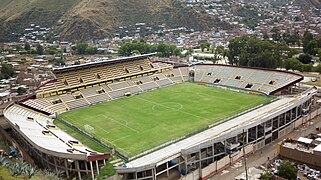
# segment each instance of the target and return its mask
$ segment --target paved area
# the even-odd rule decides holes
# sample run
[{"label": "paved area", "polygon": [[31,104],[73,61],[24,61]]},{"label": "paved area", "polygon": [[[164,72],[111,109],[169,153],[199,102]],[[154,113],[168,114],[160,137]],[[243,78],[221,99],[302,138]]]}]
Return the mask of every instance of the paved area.
[{"label": "paved area", "polygon": [[[254,167],[258,167],[262,165],[265,166],[267,162],[269,156],[269,159],[272,159],[277,156],[277,144],[281,141],[286,138],[297,138],[301,136],[305,136],[311,133],[316,133],[316,127],[321,127],[321,117],[317,117],[303,126],[287,135],[283,138],[272,143],[265,147],[261,150],[257,151],[253,154],[249,154],[247,157],[247,168]],[[244,163],[243,159],[226,169],[212,176],[209,180],[219,180],[223,179],[230,180],[235,179],[235,177],[239,175],[244,172],[245,172]]]}]

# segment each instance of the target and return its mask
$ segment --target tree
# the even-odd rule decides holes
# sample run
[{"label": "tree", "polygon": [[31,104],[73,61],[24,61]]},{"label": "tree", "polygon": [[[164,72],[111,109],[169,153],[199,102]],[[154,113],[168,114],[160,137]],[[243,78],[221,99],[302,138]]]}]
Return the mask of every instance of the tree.
[{"label": "tree", "polygon": [[211,43],[210,45],[210,43],[206,41],[207,42],[202,42],[200,45],[202,53],[203,52],[204,52],[205,49],[209,50],[210,48]]},{"label": "tree", "polygon": [[55,62],[56,67],[57,66],[61,66],[65,65],[65,61],[64,60],[60,58],[61,59],[56,59]]},{"label": "tree", "polygon": [[133,49],[132,54],[136,55],[140,55],[141,54],[138,50],[134,50]]},{"label": "tree", "polygon": [[86,53],[86,50],[89,45],[86,43],[80,43],[76,45],[76,47],[75,45],[73,49],[77,51],[77,53],[82,55]]},{"label": "tree", "polygon": [[303,43],[303,52],[306,53],[307,53],[307,48],[308,44],[312,39],[313,41],[313,34],[311,32],[307,31],[305,31],[303,37],[302,41]]},{"label": "tree", "polygon": [[222,56],[224,55],[224,50],[225,52],[224,47],[225,46],[217,46],[215,50],[217,53],[218,54]]},{"label": "tree", "polygon": [[317,41],[313,40],[311,40],[306,46],[305,48],[305,52],[308,54],[312,55],[316,55],[318,46],[317,43]]},{"label": "tree", "polygon": [[15,74],[15,72],[12,66],[13,65],[6,64],[2,64],[1,70],[0,79],[9,79],[9,78],[14,76]]},{"label": "tree", "polygon": [[289,58],[285,60],[284,59],[283,66],[286,70],[301,70],[302,68],[302,64],[298,59],[294,58]]},{"label": "tree", "polygon": [[27,42],[26,42],[24,46],[24,49],[27,51],[29,51],[31,48],[30,44]]},{"label": "tree", "polygon": [[263,38],[264,40],[268,40],[269,38],[268,34],[267,33],[263,33]]},{"label": "tree", "polygon": [[139,53],[144,54],[153,52],[157,52],[157,56],[161,57],[180,56],[181,54],[180,50],[176,45],[166,44],[160,44],[150,45],[144,42],[134,42],[130,43],[128,42],[121,45],[118,51],[122,56],[129,56],[135,53]]},{"label": "tree", "polygon": [[19,44],[15,46],[16,51],[21,51],[22,49],[21,44],[20,46]]},{"label": "tree", "polygon": [[278,168],[279,173],[278,174],[279,176],[289,180],[296,180],[297,176],[297,174],[298,170],[288,161],[283,161]]},{"label": "tree", "polygon": [[319,61],[321,61],[321,49],[320,47],[317,51],[317,54],[319,58]]},{"label": "tree", "polygon": [[173,52],[173,55],[176,56],[181,56],[181,50],[180,49],[176,47]]},{"label": "tree", "polygon": [[[143,42],[134,42],[130,43],[128,42],[123,44],[122,44],[118,51],[121,55],[125,56],[129,56],[132,55],[133,51],[136,50],[140,52],[142,54],[144,54],[152,52],[151,47],[152,49],[152,46]],[[153,49],[154,52],[156,52],[158,47],[154,46]]]},{"label": "tree", "polygon": [[230,50],[226,53],[230,63],[245,66],[259,67],[270,68],[275,68],[282,64],[281,57],[283,50],[287,47],[282,47],[278,44],[270,41],[265,40],[261,40],[255,37],[241,36],[243,37],[238,37],[231,40],[228,46]]},{"label": "tree", "polygon": [[17,89],[17,93],[20,95],[24,94],[24,92],[25,94],[27,90],[23,87],[20,87]]},{"label": "tree", "polygon": [[58,54],[58,53],[62,53],[62,51],[58,51],[56,47],[52,46],[49,46],[48,49],[47,53],[51,55]]},{"label": "tree", "polygon": [[195,51],[191,48],[187,49],[187,52],[185,54],[186,56],[194,54],[192,53]]},{"label": "tree", "polygon": [[42,45],[38,44],[36,50],[37,54],[39,55],[43,55],[44,54],[44,50]]},{"label": "tree", "polygon": [[264,172],[263,175],[262,173],[260,179],[265,180],[271,180],[273,176],[272,173],[268,172]]},{"label": "tree", "polygon": [[320,73],[321,75],[321,64],[320,64],[314,68],[314,71]]},{"label": "tree", "polygon": [[288,57],[290,58],[294,56],[295,55],[300,54],[300,50],[295,48],[289,48]]},{"label": "tree", "polygon": [[85,51],[87,53],[85,54],[89,54],[92,55],[97,54],[98,51],[97,47],[92,46],[88,46]]},{"label": "tree", "polygon": [[274,27],[273,27],[271,31],[272,33],[272,38],[275,42],[276,41],[280,40],[281,36],[278,28]]},{"label": "tree", "polygon": [[308,64],[312,62],[311,59],[312,61],[312,57],[308,54],[300,54],[298,58],[299,61],[304,64]]},{"label": "tree", "polygon": [[303,69],[300,71],[305,72],[311,72],[313,69],[313,65],[311,64],[302,64],[301,68],[302,67],[301,69]]}]

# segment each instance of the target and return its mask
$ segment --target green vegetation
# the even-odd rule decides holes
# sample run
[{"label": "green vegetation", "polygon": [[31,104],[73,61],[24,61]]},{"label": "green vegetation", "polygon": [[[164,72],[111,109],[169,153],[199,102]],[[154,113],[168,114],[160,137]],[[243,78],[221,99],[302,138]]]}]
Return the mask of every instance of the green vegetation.
[{"label": "green vegetation", "polygon": [[[36,171],[36,169],[30,165],[20,160],[14,159],[9,158],[0,156],[0,168],[2,165],[2,169],[1,167],[0,171],[2,171],[5,176],[10,177],[8,174],[11,174],[12,177],[23,176],[29,178],[33,177],[35,175]],[[1,172],[0,174],[2,174]],[[7,169],[4,169],[5,168]]]},{"label": "green vegetation", "polygon": [[231,7],[231,10],[235,15],[243,17],[243,23],[249,27],[250,29],[254,29],[257,25],[260,19],[263,19],[263,17],[258,16],[259,12],[254,8],[253,7],[250,3],[249,3],[244,6],[239,5]]},{"label": "green vegetation", "polygon": [[87,54],[90,55],[97,54],[98,50],[97,52],[97,47],[93,46],[91,46],[87,43],[81,43],[77,44],[77,45],[73,47],[73,50],[77,52],[78,54],[83,55]]},{"label": "green vegetation", "polygon": [[29,43],[25,43],[24,48],[27,52],[28,51],[32,48],[31,47]]},{"label": "green vegetation", "polygon": [[57,54],[61,54],[64,52],[62,50],[58,50],[55,46],[49,46],[47,52],[46,50],[46,54],[54,55]]},{"label": "green vegetation", "polygon": [[201,42],[200,45],[201,50],[203,53],[206,48],[208,52],[210,49],[211,43],[207,41],[203,42]]},{"label": "green vegetation", "polygon": [[261,176],[260,179],[263,180],[271,180],[273,176],[272,173],[268,172],[264,172]]},{"label": "green vegetation", "polygon": [[13,65],[7,64],[5,64],[5,63],[1,65],[0,78],[1,79],[7,79],[11,77],[14,77],[16,74],[12,66]]},{"label": "green vegetation", "polygon": [[44,49],[42,45],[38,44],[36,48],[36,51],[38,55],[43,55],[44,53]]},{"label": "green vegetation", "polygon": [[309,54],[300,54],[298,58],[299,61],[304,64],[310,64],[312,61],[311,62],[312,58]]},{"label": "green vegetation", "polygon": [[110,164],[111,159],[107,161],[105,166],[100,169],[100,173],[98,177],[98,180],[104,180],[108,178],[106,177],[110,177],[113,176],[116,172],[116,171],[111,163]]},{"label": "green vegetation", "polygon": [[274,41],[270,41],[267,37],[262,40],[255,37],[244,36],[235,38],[231,40],[229,46],[229,50],[224,50],[222,55],[228,57],[230,64],[255,67],[274,68],[280,67],[284,68],[288,70],[297,70],[303,72],[309,72],[313,71],[317,72],[321,72],[321,66],[313,67],[313,57],[318,56],[321,61],[321,36],[315,37],[308,31],[304,33],[302,40],[303,48],[303,53],[301,50],[293,48],[289,48],[288,44],[291,45],[297,44],[297,45],[301,44],[301,40],[296,32],[295,34],[284,33],[282,36],[276,28],[271,30],[273,31],[272,37]]},{"label": "green vegetation", "polygon": [[133,42],[131,43],[124,43],[119,49],[119,54],[121,54],[123,56],[129,56],[135,54],[143,54],[157,52],[157,55],[160,57],[181,56],[181,52],[180,50],[176,45],[162,44],[152,45],[142,42]]},{"label": "green vegetation", "polygon": [[61,66],[65,65],[65,61],[63,59],[59,58],[60,59],[55,59],[55,65],[57,66]]},{"label": "green vegetation", "polygon": [[227,55],[230,63],[233,64],[244,66],[260,67],[267,68],[275,68],[280,66],[284,57],[283,53],[287,52],[289,48],[284,42],[278,42],[276,43],[271,41],[265,40],[261,40],[255,37],[244,36],[238,37],[231,40],[228,46],[229,48]]},{"label": "green vegetation", "polygon": [[17,89],[17,93],[20,95],[24,94],[24,92],[25,94],[27,90],[23,87],[20,87]]},{"label": "green vegetation", "polygon": [[[134,156],[147,150],[172,140],[176,139],[205,128],[209,125],[220,121],[226,118],[263,103],[270,101],[272,99],[265,97],[252,95],[200,85],[192,83],[184,83],[163,88],[130,97],[126,97],[115,100],[68,112],[58,116],[68,121],[85,131],[85,125],[89,125],[94,128],[93,136],[102,141],[114,147],[118,150],[130,157]],[[94,149],[95,145],[91,145],[89,139],[83,137],[77,133],[71,135],[75,137],[85,144]],[[64,129],[71,134],[70,128],[66,128],[59,120],[55,120],[55,124]]]},{"label": "green vegetation", "polygon": [[286,160],[287,161],[283,161],[278,168],[278,174],[279,176],[289,180],[296,180],[297,178],[298,169],[288,161]]},{"label": "green vegetation", "polygon": [[308,31],[307,30],[304,34],[303,39],[303,52],[310,55],[314,56],[318,56],[320,61],[321,59],[321,36],[315,37],[314,38],[313,34]]}]

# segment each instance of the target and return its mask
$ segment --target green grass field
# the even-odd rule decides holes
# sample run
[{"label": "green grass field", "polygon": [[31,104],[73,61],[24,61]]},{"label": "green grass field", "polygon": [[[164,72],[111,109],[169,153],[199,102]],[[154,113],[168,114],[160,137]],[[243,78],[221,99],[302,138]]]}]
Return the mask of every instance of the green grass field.
[{"label": "green grass field", "polygon": [[85,130],[84,126],[87,124],[94,128],[94,136],[106,142],[129,157],[134,156],[147,150],[167,142],[184,136],[208,126],[209,125],[258,105],[272,100],[272,98],[246,94],[192,83],[185,83],[171,86],[116,100],[94,105],[86,108],[75,110],[61,114],[59,118],[64,119]]}]

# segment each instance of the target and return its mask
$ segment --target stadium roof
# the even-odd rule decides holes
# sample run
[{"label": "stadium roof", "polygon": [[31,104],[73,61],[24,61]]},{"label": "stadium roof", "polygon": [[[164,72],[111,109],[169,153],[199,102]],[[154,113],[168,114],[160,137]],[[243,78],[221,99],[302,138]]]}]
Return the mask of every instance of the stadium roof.
[{"label": "stadium roof", "polygon": [[153,56],[157,54],[155,53],[148,53],[150,54],[137,55],[129,57],[123,57],[114,59],[110,59],[99,61],[91,62],[83,64],[78,65],[74,65],[65,67],[57,68],[53,68],[53,71],[54,73],[67,71],[71,69],[79,69],[77,68],[83,69],[85,67],[90,67],[92,66],[106,64],[118,62],[132,60],[140,59]]},{"label": "stadium roof", "polygon": [[[59,157],[70,158],[82,160],[88,160],[88,158],[95,159],[104,159],[109,158],[104,154],[100,154],[79,143],[76,139],[72,137],[52,124],[52,119],[49,117],[35,111],[28,109],[16,104],[15,104],[6,109],[4,113],[6,118],[12,125],[16,129],[21,132],[22,135],[35,147],[39,150],[48,154]],[[50,125],[51,127],[47,126]]]},{"label": "stadium roof", "polygon": [[199,146],[203,143],[213,140],[217,138],[231,135],[241,128],[245,129],[249,125],[255,123],[259,123],[266,118],[271,118],[274,114],[276,115],[282,111],[285,111],[289,108],[293,106],[304,97],[313,95],[312,94],[316,92],[313,89],[313,93],[309,93],[306,95],[302,95],[298,97],[284,97],[271,103],[239,116],[232,119],[224,123],[220,124],[202,132],[168,146],[137,159],[131,161],[126,164],[125,168],[119,168],[119,170],[129,168],[137,168],[154,164],[161,164],[165,162],[173,159],[180,156],[181,151]]}]

